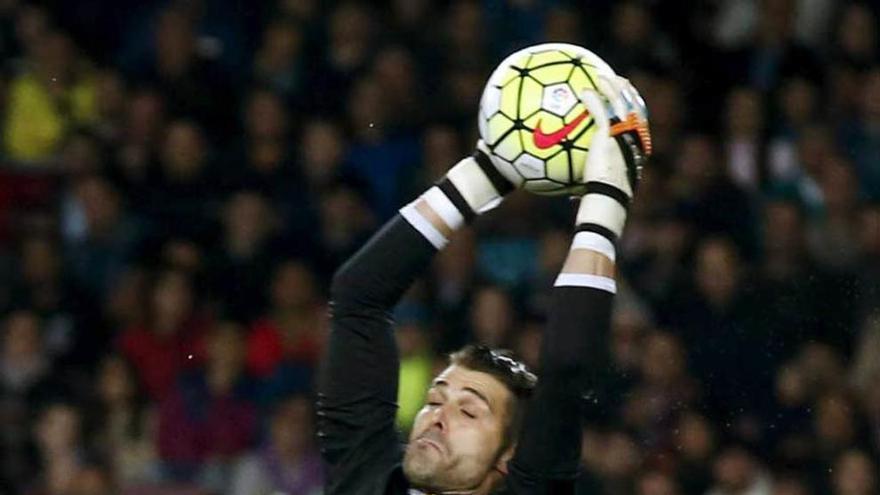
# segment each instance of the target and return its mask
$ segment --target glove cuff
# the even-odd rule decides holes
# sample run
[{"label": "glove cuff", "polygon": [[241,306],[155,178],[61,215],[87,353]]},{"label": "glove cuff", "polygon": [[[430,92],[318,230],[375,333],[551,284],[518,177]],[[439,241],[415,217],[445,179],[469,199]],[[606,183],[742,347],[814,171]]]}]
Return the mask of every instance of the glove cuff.
[{"label": "glove cuff", "polygon": [[477,149],[472,156],[461,160],[449,170],[445,178],[438,183],[438,187],[446,193],[455,202],[455,196],[459,196],[464,203],[458,209],[469,210],[472,215],[465,215],[469,221],[474,214],[481,214],[494,208],[500,203],[504,196],[515,189],[515,185],[502,175],[492,163],[489,157],[482,151]]},{"label": "glove cuff", "polygon": [[627,217],[627,209],[619,200],[610,195],[598,192],[588,192],[581,200],[576,217],[576,225],[578,230],[590,230],[581,227],[589,225],[600,227],[592,230],[598,233],[614,243],[621,234]]}]

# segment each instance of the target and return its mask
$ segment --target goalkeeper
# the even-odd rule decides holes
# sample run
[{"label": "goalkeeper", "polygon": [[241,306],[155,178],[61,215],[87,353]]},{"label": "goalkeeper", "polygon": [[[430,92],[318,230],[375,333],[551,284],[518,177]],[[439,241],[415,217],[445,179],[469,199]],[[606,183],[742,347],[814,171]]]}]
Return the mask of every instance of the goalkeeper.
[{"label": "goalkeeper", "polygon": [[474,155],[457,163],[440,182],[404,208],[335,274],[331,289],[331,332],[320,375],[317,407],[319,444],[328,468],[327,495],[490,494],[573,494],[579,463],[583,395],[591,373],[603,358],[615,285],[615,241],[621,233],[640,167],[650,150],[643,100],[625,78],[599,79],[599,91],[587,91],[581,96],[597,127],[585,167],[586,193],[580,201],[570,253],[555,283],[541,354],[540,380],[506,352],[471,345],[451,355],[448,367],[433,380],[424,407],[418,412],[408,443],[403,446],[395,428],[399,362],[391,322],[392,309],[413,280],[426,269],[433,255],[445,246],[452,233],[492,208],[520,184],[498,170],[480,142]]}]

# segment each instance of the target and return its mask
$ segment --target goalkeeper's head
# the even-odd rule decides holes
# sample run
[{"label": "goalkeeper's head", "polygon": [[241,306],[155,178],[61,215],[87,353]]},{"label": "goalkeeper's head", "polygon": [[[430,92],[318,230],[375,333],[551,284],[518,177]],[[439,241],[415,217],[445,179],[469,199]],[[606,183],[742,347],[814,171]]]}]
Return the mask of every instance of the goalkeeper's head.
[{"label": "goalkeeper's head", "polygon": [[512,358],[509,351],[491,349],[473,344],[450,355],[449,366],[434,379],[428,392],[426,402],[416,417],[403,463],[404,472],[411,485],[431,493],[488,493],[507,475],[507,466],[516,446],[516,436],[522,424],[526,403],[537,382],[537,378],[520,362]]}]

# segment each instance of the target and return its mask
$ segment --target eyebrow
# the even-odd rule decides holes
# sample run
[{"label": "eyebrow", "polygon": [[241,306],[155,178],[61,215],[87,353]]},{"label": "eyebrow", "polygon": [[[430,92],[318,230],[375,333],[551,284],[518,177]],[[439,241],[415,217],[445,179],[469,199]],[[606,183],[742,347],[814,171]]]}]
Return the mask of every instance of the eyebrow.
[{"label": "eyebrow", "polygon": [[[470,393],[476,396],[484,402],[488,408],[491,413],[494,413],[491,403],[486,395],[475,389],[471,387],[463,387],[462,390]],[[444,387],[448,387],[449,383],[447,381],[440,379],[436,379],[433,384],[431,388]]]}]

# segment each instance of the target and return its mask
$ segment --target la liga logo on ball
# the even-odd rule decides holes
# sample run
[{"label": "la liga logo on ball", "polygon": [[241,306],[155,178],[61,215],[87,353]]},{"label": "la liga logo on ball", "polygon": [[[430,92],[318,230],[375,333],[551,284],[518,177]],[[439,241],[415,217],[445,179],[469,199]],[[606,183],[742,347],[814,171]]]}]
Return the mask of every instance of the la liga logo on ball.
[{"label": "la liga logo on ball", "polygon": [[598,56],[585,48],[569,44],[551,43],[528,47],[509,56],[494,70],[486,85],[480,102],[479,123],[480,136],[489,148],[491,157],[497,166],[508,178],[531,192],[544,195],[583,194],[582,176],[587,154],[594,131],[594,121],[577,96],[584,90],[597,88],[594,82],[599,75],[614,76],[614,70]]},{"label": "la liga logo on ball", "polygon": [[545,97],[542,107],[558,115],[564,115],[577,103],[578,99],[566,82],[546,88],[549,98]]}]

